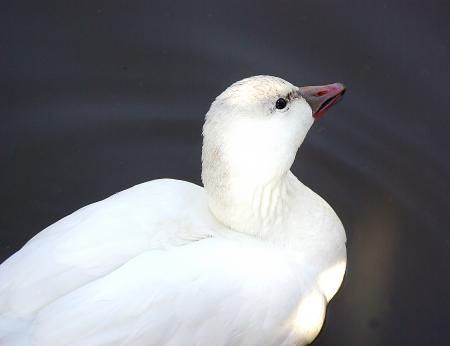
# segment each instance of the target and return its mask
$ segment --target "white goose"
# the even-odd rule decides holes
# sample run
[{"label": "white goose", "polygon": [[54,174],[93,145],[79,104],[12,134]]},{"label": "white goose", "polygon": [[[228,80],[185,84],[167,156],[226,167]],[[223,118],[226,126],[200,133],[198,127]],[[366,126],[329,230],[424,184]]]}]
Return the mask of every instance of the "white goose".
[{"label": "white goose", "polygon": [[203,130],[202,177],[205,188],[187,182],[164,179],[143,183],[79,210],[43,230],[0,266],[0,345],[68,345],[287,345],[311,343],[321,329],[327,304],[339,288],[345,271],[346,261],[345,232],[339,219],[327,203],[298,180],[290,171],[297,151],[313,122],[338,100],[345,90],[341,84],[299,88],[277,77],[256,76],[235,83],[216,98],[207,114]]}]

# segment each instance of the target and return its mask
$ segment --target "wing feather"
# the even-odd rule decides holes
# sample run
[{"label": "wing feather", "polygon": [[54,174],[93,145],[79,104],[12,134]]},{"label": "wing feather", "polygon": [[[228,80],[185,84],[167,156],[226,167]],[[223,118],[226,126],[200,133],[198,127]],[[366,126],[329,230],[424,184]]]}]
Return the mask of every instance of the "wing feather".
[{"label": "wing feather", "polygon": [[281,345],[285,339],[287,344],[298,340],[292,325],[300,299],[313,289],[306,284],[307,280],[300,280],[284,255],[277,250],[257,245],[239,243],[218,238],[204,240],[184,246],[167,250],[149,251],[138,256],[113,272],[86,285],[57,300],[39,312],[32,326],[31,340],[37,345],[60,345],[62,341],[66,345],[187,345]]},{"label": "wing feather", "polygon": [[0,316],[6,314],[23,318],[32,317],[37,310],[65,294],[109,273],[139,254],[147,250],[181,245],[203,237],[215,226],[208,214],[203,189],[196,185],[180,181],[164,179],[147,182],[116,194],[104,200],[85,207],[62,219],[41,232],[27,243],[23,248],[4,262],[0,267]]}]

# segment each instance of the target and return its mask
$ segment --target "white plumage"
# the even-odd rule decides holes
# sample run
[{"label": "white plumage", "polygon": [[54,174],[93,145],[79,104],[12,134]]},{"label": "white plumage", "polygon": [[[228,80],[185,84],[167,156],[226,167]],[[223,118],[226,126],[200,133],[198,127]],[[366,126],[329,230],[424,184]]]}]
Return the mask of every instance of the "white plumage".
[{"label": "white plumage", "polygon": [[[141,184],[81,209],[43,230],[0,266],[0,345],[7,345],[245,345],[282,345],[307,344],[315,338],[323,323],[326,305],[340,286],[346,265],[345,232],[337,216],[325,201],[301,183],[289,170],[297,150],[312,123],[316,105],[306,102],[311,95],[283,80],[274,77],[258,76],[235,83],[217,98],[207,115],[204,131],[202,178],[205,188],[186,182],[164,179]],[[273,106],[280,97],[289,102],[283,110]]]}]

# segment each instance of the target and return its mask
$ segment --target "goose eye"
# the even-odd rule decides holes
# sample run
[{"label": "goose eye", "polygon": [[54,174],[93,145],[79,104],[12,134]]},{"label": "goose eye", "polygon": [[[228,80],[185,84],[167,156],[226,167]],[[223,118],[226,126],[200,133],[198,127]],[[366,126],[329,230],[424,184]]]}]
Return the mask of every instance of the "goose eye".
[{"label": "goose eye", "polygon": [[275,108],[276,107],[278,109],[284,109],[286,107],[287,103],[287,101],[283,98],[279,98],[276,102]]}]

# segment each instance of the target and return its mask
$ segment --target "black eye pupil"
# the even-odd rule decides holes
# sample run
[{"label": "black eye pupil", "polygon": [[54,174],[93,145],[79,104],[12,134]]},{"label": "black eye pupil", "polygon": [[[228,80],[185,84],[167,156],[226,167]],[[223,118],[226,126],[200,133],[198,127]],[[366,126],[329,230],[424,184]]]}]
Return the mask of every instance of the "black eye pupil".
[{"label": "black eye pupil", "polygon": [[276,108],[279,109],[284,109],[286,107],[287,103],[287,101],[283,98],[279,98],[276,102]]}]

